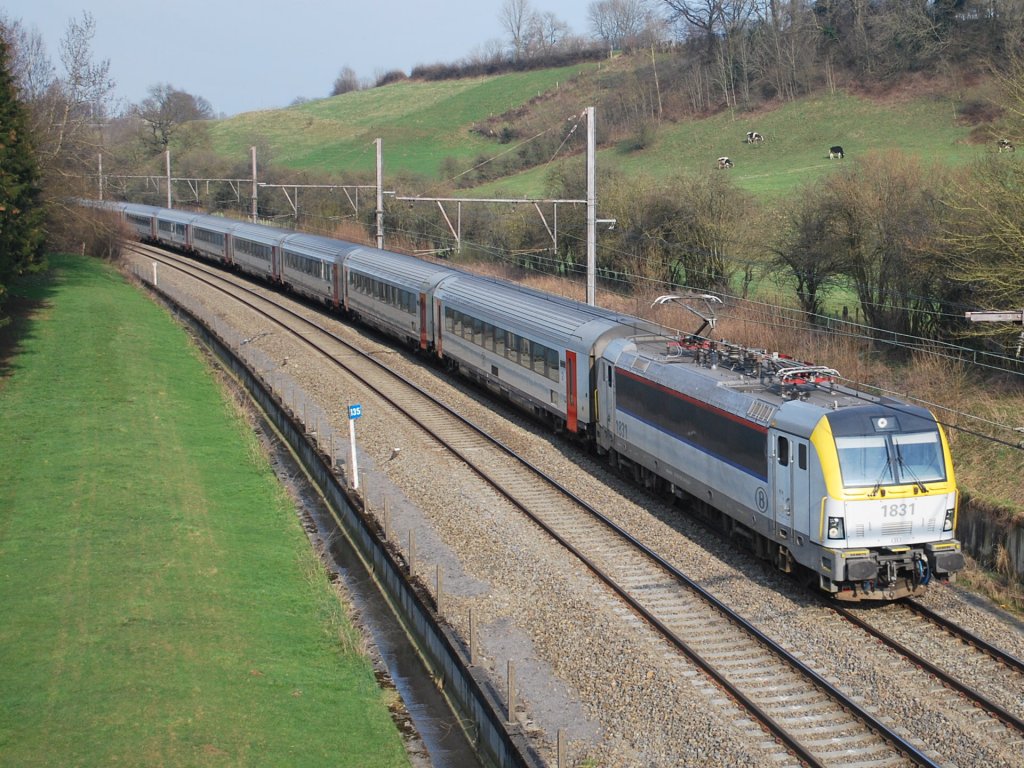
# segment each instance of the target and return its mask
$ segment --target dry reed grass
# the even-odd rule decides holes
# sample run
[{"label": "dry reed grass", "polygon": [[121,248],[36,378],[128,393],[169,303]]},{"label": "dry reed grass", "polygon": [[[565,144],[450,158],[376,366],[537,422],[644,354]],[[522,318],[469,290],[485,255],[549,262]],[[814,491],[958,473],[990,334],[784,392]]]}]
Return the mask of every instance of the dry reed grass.
[{"label": "dry reed grass", "polygon": [[996,562],[993,569],[983,567],[971,558],[967,557],[967,567],[957,575],[959,585],[972,591],[980,593],[1002,608],[1017,615],[1024,615],[1024,587],[1018,579],[1013,576],[1012,564],[1005,549],[1000,546],[996,556]]}]

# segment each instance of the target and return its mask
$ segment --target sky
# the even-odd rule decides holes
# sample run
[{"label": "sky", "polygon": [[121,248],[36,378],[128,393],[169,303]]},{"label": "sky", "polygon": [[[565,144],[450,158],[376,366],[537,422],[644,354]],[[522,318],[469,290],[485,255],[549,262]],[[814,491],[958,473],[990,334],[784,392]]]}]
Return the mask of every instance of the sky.
[{"label": "sky", "polygon": [[[377,75],[397,69],[409,74],[414,66],[454,62],[485,51],[489,42],[508,39],[499,17],[504,0],[291,0],[235,2],[214,0],[4,0],[0,12],[41,34],[49,57],[60,73],[59,46],[70,19],[80,19],[87,8],[95,20],[96,32],[92,45],[94,61],[108,60],[121,106],[141,102],[151,86],[165,83],[208,100],[217,115],[285,107],[301,96],[310,99],[327,97],[342,67],[350,67],[361,81],[372,83]],[[592,0],[530,0],[532,10],[553,13],[576,34],[588,36],[587,8]]]}]

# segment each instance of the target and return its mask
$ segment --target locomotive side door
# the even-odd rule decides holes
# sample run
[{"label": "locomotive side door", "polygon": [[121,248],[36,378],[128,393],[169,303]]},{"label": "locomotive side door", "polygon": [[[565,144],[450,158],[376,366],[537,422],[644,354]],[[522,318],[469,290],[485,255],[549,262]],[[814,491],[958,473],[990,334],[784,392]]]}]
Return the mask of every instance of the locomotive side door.
[{"label": "locomotive side door", "polygon": [[772,473],[774,484],[774,509],[775,534],[790,538],[794,529],[806,535],[809,517],[809,444],[807,440],[788,434],[773,432],[774,448],[774,457]]}]

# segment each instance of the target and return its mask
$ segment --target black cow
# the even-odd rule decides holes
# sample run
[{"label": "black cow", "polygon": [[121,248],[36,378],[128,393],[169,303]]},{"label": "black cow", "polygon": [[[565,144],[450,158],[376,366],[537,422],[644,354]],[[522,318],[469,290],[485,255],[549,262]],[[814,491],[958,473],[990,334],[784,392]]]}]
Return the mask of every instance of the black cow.
[{"label": "black cow", "polygon": [[844,151],[842,147],[838,145],[830,147],[829,154],[829,159],[842,159],[844,156]]},{"label": "black cow", "polygon": [[763,135],[755,131],[751,131],[746,133],[746,143],[759,143],[764,141]]},{"label": "black cow", "polygon": [[733,163],[729,157],[724,156],[719,158],[718,159],[718,169],[725,169],[733,167]]},{"label": "black cow", "polygon": [[1006,139],[1000,139],[997,143],[999,153],[1000,152],[1007,151],[1011,152],[1015,152],[1015,146],[1010,140]]}]

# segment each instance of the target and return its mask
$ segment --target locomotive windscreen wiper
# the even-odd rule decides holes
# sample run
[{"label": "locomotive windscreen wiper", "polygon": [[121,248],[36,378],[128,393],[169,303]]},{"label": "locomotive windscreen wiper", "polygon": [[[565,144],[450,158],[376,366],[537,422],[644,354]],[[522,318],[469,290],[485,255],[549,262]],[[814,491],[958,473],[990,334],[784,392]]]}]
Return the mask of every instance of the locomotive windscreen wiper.
[{"label": "locomotive windscreen wiper", "polygon": [[869,496],[873,497],[873,496],[877,495],[887,474],[891,477],[893,476],[891,471],[892,467],[892,457],[888,450],[886,450],[886,461],[882,468],[877,481],[873,487]]},{"label": "locomotive windscreen wiper", "polygon": [[904,461],[899,443],[896,441],[895,446],[898,462],[901,472],[904,471],[909,475],[917,486],[923,493],[927,493],[927,488],[914,472],[909,465]]}]

